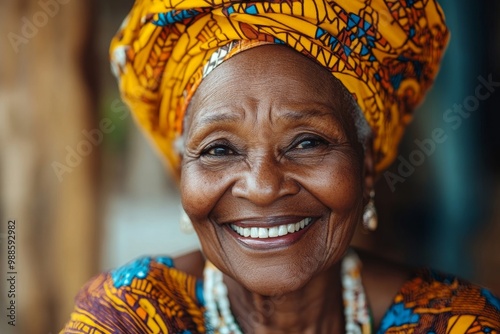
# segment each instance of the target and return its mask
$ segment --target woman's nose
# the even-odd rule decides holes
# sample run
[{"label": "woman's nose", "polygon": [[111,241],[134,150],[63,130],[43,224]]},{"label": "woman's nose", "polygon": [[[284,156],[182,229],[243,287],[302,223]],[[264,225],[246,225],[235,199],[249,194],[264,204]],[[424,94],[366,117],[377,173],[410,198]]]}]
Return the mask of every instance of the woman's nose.
[{"label": "woman's nose", "polygon": [[248,166],[238,178],[237,182],[233,185],[232,192],[233,196],[246,199],[259,206],[266,206],[285,196],[299,193],[300,187],[297,182],[286,173],[285,168],[280,162],[272,158],[264,158]]}]

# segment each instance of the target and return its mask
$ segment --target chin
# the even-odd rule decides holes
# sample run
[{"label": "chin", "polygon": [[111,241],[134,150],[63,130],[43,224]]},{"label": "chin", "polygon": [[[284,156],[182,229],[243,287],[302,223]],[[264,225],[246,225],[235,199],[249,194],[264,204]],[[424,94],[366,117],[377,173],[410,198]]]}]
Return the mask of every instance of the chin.
[{"label": "chin", "polygon": [[317,256],[302,256],[308,252],[303,252],[301,256],[289,256],[277,255],[254,259],[247,259],[244,257],[233,257],[229,262],[225,260],[220,269],[230,276],[234,280],[251,292],[264,296],[270,296],[283,295],[294,292],[302,288],[315,277],[328,268],[324,268],[325,260],[322,253],[322,258],[318,258],[320,254]]},{"label": "chin", "polygon": [[305,274],[299,275],[286,272],[285,274],[282,270],[276,269],[278,270],[256,271],[251,275],[244,275],[241,277],[236,277],[234,278],[248,290],[262,296],[279,298],[280,297],[299,290],[305,286],[311,279],[314,276],[310,274],[309,275]]}]

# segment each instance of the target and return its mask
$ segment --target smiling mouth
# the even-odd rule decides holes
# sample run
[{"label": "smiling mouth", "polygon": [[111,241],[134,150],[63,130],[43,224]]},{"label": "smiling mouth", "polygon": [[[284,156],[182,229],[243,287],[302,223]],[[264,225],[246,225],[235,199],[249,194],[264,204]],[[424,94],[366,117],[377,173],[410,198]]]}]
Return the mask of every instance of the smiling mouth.
[{"label": "smiling mouth", "polygon": [[313,218],[305,218],[297,223],[285,224],[268,228],[260,227],[241,227],[234,224],[230,224],[231,229],[235,231],[239,235],[246,238],[257,239],[275,238],[295,233],[305,228],[312,222]]}]

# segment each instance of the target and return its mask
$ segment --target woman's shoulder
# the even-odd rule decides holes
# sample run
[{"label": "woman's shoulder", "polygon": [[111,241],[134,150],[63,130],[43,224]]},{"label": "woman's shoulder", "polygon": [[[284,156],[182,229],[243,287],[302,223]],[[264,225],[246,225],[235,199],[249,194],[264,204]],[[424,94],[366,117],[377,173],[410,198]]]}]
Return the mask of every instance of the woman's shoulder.
[{"label": "woman's shoulder", "polygon": [[80,291],[75,300],[75,306],[70,320],[62,332],[81,333],[89,333],[95,331],[106,333],[121,331],[129,333],[176,332],[190,331],[195,332],[202,332],[204,327],[203,316],[203,306],[202,281],[196,276],[196,271],[186,267],[183,256],[179,258],[180,269],[177,265],[177,260],[170,257],[158,256],[154,257],[142,257],[112,271],[100,274],[89,281]]},{"label": "woman's shoulder", "polygon": [[500,331],[500,300],[487,289],[476,285],[455,276],[439,273],[428,269],[420,269],[416,270],[395,264],[361,253],[360,256],[363,262],[363,280],[368,298],[373,308],[375,323],[379,333],[391,333],[412,331],[430,333],[491,333]]},{"label": "woman's shoulder", "polygon": [[380,329],[384,332],[398,331],[404,328],[426,330],[426,332],[467,333],[500,333],[500,300],[489,290],[452,275],[443,274],[427,269],[422,269],[417,273],[400,288],[381,323]]}]

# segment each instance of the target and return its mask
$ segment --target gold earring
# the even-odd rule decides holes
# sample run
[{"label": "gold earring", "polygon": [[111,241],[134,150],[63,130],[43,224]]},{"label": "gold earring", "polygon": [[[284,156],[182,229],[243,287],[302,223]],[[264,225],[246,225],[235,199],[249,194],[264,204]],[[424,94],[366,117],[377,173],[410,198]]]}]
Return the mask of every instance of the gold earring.
[{"label": "gold earring", "polygon": [[365,231],[369,232],[373,232],[377,229],[378,223],[378,217],[374,202],[375,192],[372,190],[370,193],[370,199],[368,203],[365,207],[363,215],[363,227]]},{"label": "gold earring", "polygon": [[191,221],[189,217],[183,208],[181,206],[181,215],[179,223],[180,223],[180,228],[183,233],[188,234],[192,234],[194,231],[194,229]]}]

